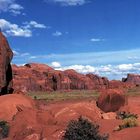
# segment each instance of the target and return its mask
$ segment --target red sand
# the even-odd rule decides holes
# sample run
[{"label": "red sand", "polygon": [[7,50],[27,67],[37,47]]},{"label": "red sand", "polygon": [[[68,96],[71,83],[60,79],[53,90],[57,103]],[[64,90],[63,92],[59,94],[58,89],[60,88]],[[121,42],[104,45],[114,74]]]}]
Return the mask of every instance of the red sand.
[{"label": "red sand", "polygon": [[[100,131],[102,134],[105,133],[109,133],[110,138],[108,139],[111,140],[140,140],[140,127],[128,128],[120,131],[114,132],[113,129],[120,124],[121,124],[121,120],[117,120],[113,118],[113,113],[110,113],[110,115],[108,119],[102,119],[102,114],[103,112],[98,108],[97,107],[95,101],[92,101],[88,99],[84,100],[78,100],[66,101],[54,102],[45,104],[40,102],[37,102],[37,106],[35,106],[32,100],[27,97],[23,95],[8,95],[0,97],[0,99],[4,98],[5,101],[10,102],[4,104],[0,106],[0,110],[6,113],[11,118],[12,115],[12,120],[8,121],[10,122],[10,131],[9,138],[6,140],[41,140],[60,140],[69,121],[73,119],[77,119],[81,115],[86,118],[93,122],[99,123],[100,127]],[[137,113],[140,117],[140,97],[131,97],[128,101],[128,105],[120,109],[123,110],[130,111],[133,113]],[[11,113],[11,111],[7,111],[13,109],[13,104],[18,105],[19,105],[19,108],[15,111],[18,113]],[[1,115],[0,118],[1,120]]]}]

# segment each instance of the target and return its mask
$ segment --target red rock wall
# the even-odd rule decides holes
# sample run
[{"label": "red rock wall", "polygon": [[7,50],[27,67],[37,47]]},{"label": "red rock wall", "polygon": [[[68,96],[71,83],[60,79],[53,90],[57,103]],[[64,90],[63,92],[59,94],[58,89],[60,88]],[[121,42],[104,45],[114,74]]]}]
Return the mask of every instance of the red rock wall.
[{"label": "red rock wall", "polygon": [[127,83],[139,86],[140,84],[140,75],[136,74],[129,74],[128,73],[127,78],[123,78],[122,81],[125,83]]},{"label": "red rock wall", "polygon": [[131,88],[132,86],[132,84],[121,82],[123,81],[110,81],[105,77],[101,77],[97,75],[93,74],[88,74],[86,75],[78,73],[77,72],[73,70],[59,71],[55,70],[52,68],[44,64],[40,64],[32,63],[31,64],[27,64],[24,66],[18,66],[14,65],[12,66],[13,72],[13,86],[15,90],[21,90],[25,92],[28,91],[47,91],[66,90],[98,90],[103,91],[106,89],[122,89],[120,90]]},{"label": "red rock wall", "polygon": [[13,80],[14,88],[15,90],[30,91],[46,91],[65,90],[84,90],[101,89],[105,89],[109,87],[109,82],[107,78],[97,76],[92,74],[86,75],[80,74],[73,70],[59,71],[55,70],[48,66],[44,64],[37,64],[33,63],[31,64],[27,64],[24,66],[19,66],[19,67],[15,65],[12,66],[13,70]]},{"label": "red rock wall", "polygon": [[8,42],[4,35],[3,36],[2,32],[0,32],[0,88],[1,94],[5,94],[9,92],[11,89],[12,85],[11,80],[12,82],[12,71],[10,63],[12,59],[13,55],[13,53],[9,46]]}]

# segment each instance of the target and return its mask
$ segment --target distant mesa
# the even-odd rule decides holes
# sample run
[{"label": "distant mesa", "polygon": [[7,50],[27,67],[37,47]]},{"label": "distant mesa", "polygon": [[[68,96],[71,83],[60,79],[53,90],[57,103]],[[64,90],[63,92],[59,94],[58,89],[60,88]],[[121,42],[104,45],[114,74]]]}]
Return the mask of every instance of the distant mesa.
[{"label": "distant mesa", "polygon": [[136,74],[129,74],[128,73],[127,78],[122,78],[122,80],[123,82],[133,84],[137,86],[140,86],[140,75]]},{"label": "distant mesa", "polygon": [[11,62],[13,55],[13,53],[10,47],[6,38],[1,31],[0,29],[0,93],[1,95],[5,94],[10,93],[13,91],[12,86],[12,71],[10,62]]}]

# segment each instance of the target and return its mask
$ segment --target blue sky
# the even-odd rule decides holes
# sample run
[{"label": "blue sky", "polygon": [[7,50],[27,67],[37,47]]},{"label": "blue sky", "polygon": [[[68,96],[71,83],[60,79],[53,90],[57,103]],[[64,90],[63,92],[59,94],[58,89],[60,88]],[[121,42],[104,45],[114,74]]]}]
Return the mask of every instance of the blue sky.
[{"label": "blue sky", "polygon": [[86,73],[90,72],[109,77],[111,79],[119,79],[129,73],[140,73],[140,56],[139,58],[140,50],[140,8],[139,10],[140,0],[116,0],[118,1],[110,0],[0,0],[0,27],[8,39],[11,47],[15,54],[14,58],[12,63],[18,64],[23,64],[33,62],[45,63],[57,69],[62,70],[72,68],[82,73]]}]

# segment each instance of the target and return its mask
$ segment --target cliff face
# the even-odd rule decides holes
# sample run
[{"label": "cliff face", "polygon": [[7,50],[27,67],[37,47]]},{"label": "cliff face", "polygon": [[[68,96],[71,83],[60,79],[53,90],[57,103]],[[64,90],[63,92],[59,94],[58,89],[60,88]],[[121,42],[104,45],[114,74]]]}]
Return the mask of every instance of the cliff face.
[{"label": "cliff face", "polygon": [[79,90],[83,89],[87,90],[86,89],[104,89],[108,88],[108,84],[109,82],[107,78],[103,78],[96,75],[91,74],[87,75],[80,74],[73,70],[59,71],[55,70],[48,66],[44,64],[40,64],[30,63],[32,64],[27,64],[24,66],[18,66],[14,65],[12,66],[13,72],[13,85],[15,90],[30,91],[46,91],[65,90],[75,90],[79,89]]},{"label": "cliff face", "polygon": [[13,54],[12,50],[11,50],[7,40],[3,34],[2,33],[1,31],[0,33],[0,90],[1,94],[6,94],[10,92],[11,92],[12,82],[11,83],[12,79],[12,71],[10,63],[12,59],[13,55]]},{"label": "cliff face", "polygon": [[15,90],[30,91],[47,91],[66,90],[90,90],[94,89],[97,90],[101,90],[117,88],[117,89],[120,88],[120,89],[128,87],[128,84],[120,81],[109,81],[107,78],[98,76],[99,75],[89,74],[85,75],[78,73],[77,72],[73,70],[59,71],[55,70],[52,68],[44,64],[29,63],[31,64],[27,64],[24,66],[18,66],[14,65],[12,66],[13,72],[13,87]]}]

